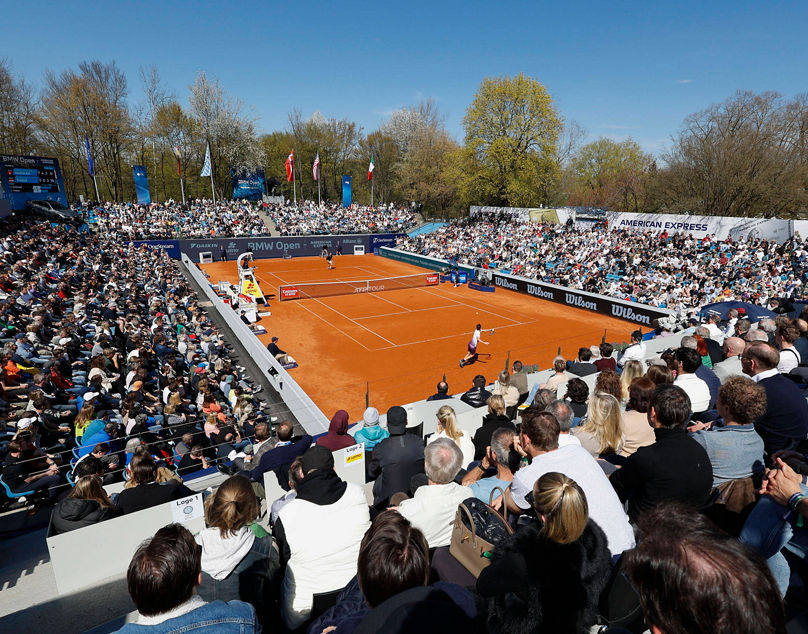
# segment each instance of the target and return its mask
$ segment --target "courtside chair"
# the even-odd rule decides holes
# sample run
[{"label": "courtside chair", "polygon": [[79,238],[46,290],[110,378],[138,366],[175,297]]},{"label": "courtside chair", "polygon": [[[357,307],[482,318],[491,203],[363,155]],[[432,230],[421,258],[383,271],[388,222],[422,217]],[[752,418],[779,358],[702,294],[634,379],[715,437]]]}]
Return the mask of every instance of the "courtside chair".
[{"label": "courtside chair", "polygon": [[20,492],[13,492],[9,486],[2,478],[0,475],[0,485],[2,485],[6,495],[10,499],[14,499],[32,495],[36,492],[33,490],[26,491]]}]

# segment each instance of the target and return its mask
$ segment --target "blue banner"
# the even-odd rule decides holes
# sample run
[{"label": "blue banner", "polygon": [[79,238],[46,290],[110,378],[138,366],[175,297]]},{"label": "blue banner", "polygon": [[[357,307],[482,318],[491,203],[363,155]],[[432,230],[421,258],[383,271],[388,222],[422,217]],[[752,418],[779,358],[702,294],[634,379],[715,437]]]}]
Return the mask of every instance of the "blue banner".
[{"label": "blue banner", "polygon": [[231,176],[233,193],[231,198],[241,200],[260,201],[266,192],[265,187],[265,177],[264,170],[260,168],[250,172],[237,172],[231,167]]},{"label": "blue banner", "polygon": [[148,205],[151,203],[148,179],[145,166],[133,165],[134,181],[137,200],[138,204],[143,204]]},{"label": "blue banner", "polygon": [[346,208],[350,207],[352,203],[351,180],[351,176],[345,174],[342,178],[343,203],[343,207]]},{"label": "blue banner", "polygon": [[88,164],[88,171],[89,175],[94,176],[94,166],[90,147],[90,143],[88,137],[85,137],[85,144],[86,156]]},{"label": "blue banner", "polygon": [[165,251],[167,255],[173,259],[180,259],[181,252],[180,247],[180,242],[177,240],[140,240],[131,242],[136,246],[146,245],[149,249]]}]

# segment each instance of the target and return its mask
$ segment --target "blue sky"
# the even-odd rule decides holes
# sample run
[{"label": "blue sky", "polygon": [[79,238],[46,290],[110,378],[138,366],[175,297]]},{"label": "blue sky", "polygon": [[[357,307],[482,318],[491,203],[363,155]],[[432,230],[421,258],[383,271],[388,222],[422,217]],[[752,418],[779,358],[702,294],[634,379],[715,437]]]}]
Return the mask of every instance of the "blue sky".
[{"label": "blue sky", "polygon": [[132,103],[143,100],[137,68],[157,63],[164,82],[185,104],[189,86],[200,69],[218,77],[228,92],[252,107],[262,132],[286,127],[288,111],[297,106],[307,116],[318,110],[326,116],[353,119],[369,133],[393,110],[433,96],[444,116],[449,133],[462,140],[462,117],[483,77],[525,73],[546,85],[563,117],[580,122],[590,137],[633,138],[655,155],[669,145],[686,115],[728,98],[737,90],[776,91],[789,98],[808,89],[808,3],[771,1],[699,2],[452,2],[229,2],[84,2],[64,0],[52,3],[6,2],[0,27],[0,56],[10,61],[14,72],[40,87],[44,70],[61,71],[88,59],[115,60],[128,76]]}]

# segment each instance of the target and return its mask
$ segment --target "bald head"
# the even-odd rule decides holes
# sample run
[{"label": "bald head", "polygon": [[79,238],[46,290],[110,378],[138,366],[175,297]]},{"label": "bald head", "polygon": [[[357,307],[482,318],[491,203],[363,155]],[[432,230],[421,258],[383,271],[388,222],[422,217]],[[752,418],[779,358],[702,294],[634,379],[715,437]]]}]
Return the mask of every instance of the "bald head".
[{"label": "bald head", "polygon": [[730,337],[725,340],[723,347],[723,351],[725,358],[728,358],[738,356],[743,353],[746,343],[741,338],[735,337]]},{"label": "bald head", "polygon": [[806,332],[808,332],[808,322],[803,319],[795,319],[794,324],[798,329],[801,335],[805,335]]},{"label": "bald head", "polygon": [[768,342],[769,339],[767,334],[764,330],[756,329],[754,330],[750,330],[746,335],[746,342]]},{"label": "bald head", "polygon": [[754,342],[747,345],[744,355],[750,359],[752,363],[752,371],[751,376],[775,368],[779,362],[779,351],[768,343],[758,342]]}]

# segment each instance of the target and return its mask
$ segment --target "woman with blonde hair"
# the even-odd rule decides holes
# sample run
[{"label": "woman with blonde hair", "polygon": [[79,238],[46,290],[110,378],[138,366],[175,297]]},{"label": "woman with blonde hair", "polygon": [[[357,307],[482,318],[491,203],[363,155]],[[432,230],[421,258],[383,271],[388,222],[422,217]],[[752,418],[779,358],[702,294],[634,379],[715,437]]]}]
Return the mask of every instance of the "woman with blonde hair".
[{"label": "woman with blonde hair", "polygon": [[518,403],[520,395],[518,389],[511,384],[510,379],[510,374],[506,369],[500,372],[496,386],[492,393],[495,395],[501,395],[504,400],[506,408],[515,407]]},{"label": "woman with blonde hair", "polygon": [[438,410],[436,415],[438,420],[436,433],[432,434],[427,444],[433,442],[439,438],[447,438],[453,441],[461,451],[463,458],[463,468],[466,468],[468,464],[474,460],[475,448],[470,436],[458,428],[455,411],[451,406],[445,405]]},{"label": "woman with blonde hair", "polygon": [[94,419],[94,405],[90,402],[85,402],[74,421],[74,432],[75,438],[78,444],[81,444],[81,440],[88,426]]},{"label": "woman with blonde hair", "polygon": [[619,401],[612,395],[601,392],[597,392],[590,397],[587,417],[583,420],[579,426],[572,428],[570,433],[579,439],[583,447],[596,458],[610,458],[621,450],[624,441],[621,423],[621,411]]},{"label": "woman with blonde hair", "polygon": [[605,534],[589,516],[588,502],[582,489],[575,481],[560,473],[550,472],[539,477],[533,488],[533,506],[542,523],[532,523],[498,544],[492,554],[492,563],[480,573],[477,583],[477,592],[489,600],[487,631],[492,633],[533,632],[557,632],[572,633],[585,632],[597,622],[599,598],[608,581],[611,569],[611,558]]},{"label": "woman with blonde hair", "polygon": [[635,360],[629,360],[624,364],[622,374],[620,375],[620,379],[623,393],[622,400],[624,402],[628,400],[630,387],[634,379],[644,376],[645,369],[641,361]]},{"label": "woman with blonde hair", "polygon": [[241,600],[254,605],[259,619],[265,627],[269,622],[270,608],[272,604],[271,582],[280,565],[277,552],[272,546],[272,538],[257,521],[260,506],[249,480],[241,475],[228,478],[205,502],[206,527],[196,537],[196,541],[202,547],[201,566],[203,574],[210,581],[200,586],[200,595],[207,600]]},{"label": "woman with blonde hair", "polygon": [[119,511],[109,498],[103,487],[101,476],[95,474],[84,476],[78,479],[70,493],[65,499],[58,503],[53,512],[52,524],[54,533],[58,534],[85,527],[119,515]]}]

